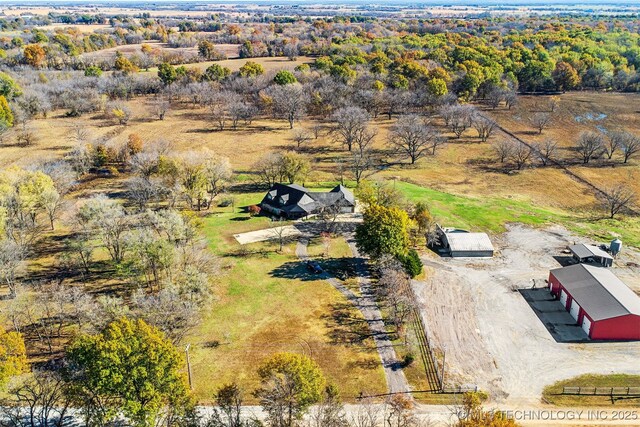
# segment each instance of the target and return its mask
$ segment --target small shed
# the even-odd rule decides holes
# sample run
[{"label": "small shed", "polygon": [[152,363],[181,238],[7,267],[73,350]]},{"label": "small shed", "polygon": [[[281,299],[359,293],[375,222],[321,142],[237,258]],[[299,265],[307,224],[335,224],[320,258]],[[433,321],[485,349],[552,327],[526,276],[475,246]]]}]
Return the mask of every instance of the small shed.
[{"label": "small shed", "polygon": [[551,270],[549,278],[549,289],[560,301],[575,320],[590,338],[601,340],[640,340],[640,298],[626,285],[608,269],[591,265],[577,264],[572,266]]},{"label": "small shed", "polygon": [[613,264],[613,256],[598,247],[594,245],[577,244],[569,247],[574,259],[580,263],[596,263],[601,265],[604,267],[611,267]]},{"label": "small shed", "polygon": [[444,228],[438,227],[438,229],[442,245],[452,257],[493,257],[494,253],[494,248],[489,237],[486,233],[482,233],[470,232],[463,230],[452,228]]}]

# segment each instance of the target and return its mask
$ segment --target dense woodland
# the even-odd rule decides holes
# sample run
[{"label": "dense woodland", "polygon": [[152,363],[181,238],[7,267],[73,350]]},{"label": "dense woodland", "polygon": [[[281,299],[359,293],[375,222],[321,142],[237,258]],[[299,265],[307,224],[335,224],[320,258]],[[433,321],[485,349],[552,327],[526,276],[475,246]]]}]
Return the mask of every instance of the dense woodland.
[{"label": "dense woodland", "polygon": [[[262,189],[276,182],[303,183],[312,170],[307,148],[326,129],[344,153],[340,181],[359,186],[359,197],[368,205],[359,245],[374,259],[393,254],[394,261],[379,272],[388,289],[417,274],[409,239],[432,243],[434,221],[425,205],[409,205],[387,187],[366,183],[372,173],[391,163],[390,152],[410,166],[426,156],[435,156],[447,140],[430,119],[437,116],[458,139],[467,131],[485,143],[498,127],[483,111],[516,107],[520,93],[556,93],[581,90],[640,92],[640,21],[634,18],[600,20],[593,17],[394,20],[347,17],[324,19],[291,19],[252,17],[241,22],[224,15],[195,19],[50,14],[45,17],[0,19],[0,143],[14,143],[26,151],[39,140],[32,123],[58,113],[70,118],[94,115],[117,126],[126,126],[133,116],[131,100],[147,100],[146,119],[161,121],[172,108],[205,108],[207,123],[216,130],[240,129],[265,116],[284,122],[294,131],[294,150],[268,153],[239,178],[227,159],[213,152],[177,151],[168,140],[144,141],[133,132],[124,144],[93,138],[80,124],[69,133],[75,147],[61,159],[0,171],[0,278],[6,289],[3,315],[12,331],[0,334],[1,381],[26,371],[28,354],[36,374],[12,390],[5,402],[7,425],[39,425],[21,419],[20,408],[28,407],[46,425],[62,426],[69,407],[79,407],[87,425],[108,426],[122,413],[135,426],[168,425],[244,426],[253,423],[238,418],[243,393],[232,383],[214,397],[223,412],[199,420],[184,377],[182,354],[175,348],[198,322],[203,309],[212,304],[221,262],[207,250],[202,234],[201,212],[234,202],[224,197],[230,187]],[[405,400],[391,399],[383,413],[363,413],[348,421],[334,386],[328,383],[312,360],[281,353],[257,368],[263,386],[253,392],[269,414],[269,426],[293,426],[310,405],[320,402],[309,426],[375,426],[384,417],[398,426],[419,425]],[[576,136],[571,158],[559,157],[557,140],[533,146],[517,140],[494,142],[495,162],[510,170],[568,164],[629,163],[640,154],[640,139],[634,134],[613,129],[606,135],[586,132]],[[77,201],[75,191],[96,177],[125,177],[125,190],[117,200],[100,195]],[[28,261],[45,252],[43,237],[60,230],[60,247],[52,268],[33,278],[25,274]],[[635,195],[624,186],[594,189],[611,218],[629,209]],[[467,412],[458,425],[512,425],[480,410],[480,395],[467,395],[461,407]],[[220,44],[237,44],[239,57],[247,60],[237,72],[214,63],[202,70],[188,64],[224,59]],[[251,58],[274,56],[313,58],[293,70],[267,71]],[[547,97],[529,119],[533,130],[542,134],[554,118],[558,100]],[[381,115],[393,119],[385,152],[371,149],[378,130],[370,123]],[[386,220],[397,226],[401,242],[370,237]],[[398,330],[402,328],[405,302],[388,291]],[[110,292],[86,292],[67,283],[88,283],[100,279]],[[46,28],[49,23],[105,25],[89,33],[66,27]],[[135,50],[106,57],[90,53],[133,44]],[[318,126],[301,128],[301,119],[313,119]],[[249,213],[259,214],[258,206],[249,206]],[[158,379],[156,372],[172,374]]]}]

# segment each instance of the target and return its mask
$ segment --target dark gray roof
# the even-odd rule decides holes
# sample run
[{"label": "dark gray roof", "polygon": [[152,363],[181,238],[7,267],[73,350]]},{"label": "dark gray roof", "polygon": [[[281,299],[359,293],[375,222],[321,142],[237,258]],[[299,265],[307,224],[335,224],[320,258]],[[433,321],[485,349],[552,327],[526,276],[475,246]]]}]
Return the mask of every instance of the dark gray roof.
[{"label": "dark gray roof", "polygon": [[640,298],[616,276],[608,269],[582,264],[577,264],[571,266],[552,270],[551,272],[568,292],[589,315],[595,321],[613,318],[630,314],[640,315]]},{"label": "dark gray roof", "polygon": [[569,250],[581,259],[593,257],[597,257],[605,259],[613,259],[613,257],[609,254],[598,247],[593,245],[577,244],[569,247]]},{"label": "dark gray roof", "polygon": [[302,186],[295,184],[288,185],[276,183],[272,186],[263,199],[261,204],[268,205],[286,212],[311,214],[330,206],[355,206],[355,199],[352,192],[340,185],[328,192],[311,192]]},{"label": "dark gray roof", "polygon": [[342,185],[338,185],[330,191],[333,193],[339,193],[343,195],[345,199],[353,205],[355,206],[355,197],[353,193],[348,189]]}]

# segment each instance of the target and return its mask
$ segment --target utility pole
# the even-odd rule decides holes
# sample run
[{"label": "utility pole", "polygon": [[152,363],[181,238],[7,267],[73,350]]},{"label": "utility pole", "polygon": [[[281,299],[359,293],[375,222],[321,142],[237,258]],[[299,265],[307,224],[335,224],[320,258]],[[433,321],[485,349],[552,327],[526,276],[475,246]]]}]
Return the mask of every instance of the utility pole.
[{"label": "utility pole", "polygon": [[190,390],[193,390],[192,379],[192,374],[190,362],[190,357],[189,352],[190,348],[190,344],[187,344],[185,348],[187,366],[188,374],[188,379]]}]

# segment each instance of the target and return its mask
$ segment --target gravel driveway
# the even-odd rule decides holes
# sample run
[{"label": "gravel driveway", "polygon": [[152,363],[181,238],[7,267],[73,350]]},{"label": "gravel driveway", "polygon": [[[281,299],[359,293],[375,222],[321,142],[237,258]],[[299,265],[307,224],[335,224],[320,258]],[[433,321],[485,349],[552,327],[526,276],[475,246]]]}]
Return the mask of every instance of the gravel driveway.
[{"label": "gravel driveway", "polygon": [[[549,270],[560,266],[553,256],[578,239],[560,227],[543,230],[532,229],[521,226],[512,226],[495,243],[501,249],[495,258],[487,260],[428,258],[429,278],[424,281],[414,281],[413,285],[420,300],[422,312],[438,346],[446,349],[447,376],[455,382],[476,384],[488,391],[496,401],[514,404],[529,404],[538,403],[544,386],[554,382],[587,373],[619,373],[640,374],[640,343],[584,343],[574,344],[557,342],[521,295],[513,287],[531,287],[534,278],[539,287],[543,286]],[[622,265],[613,270],[624,280],[634,275]]]}]

